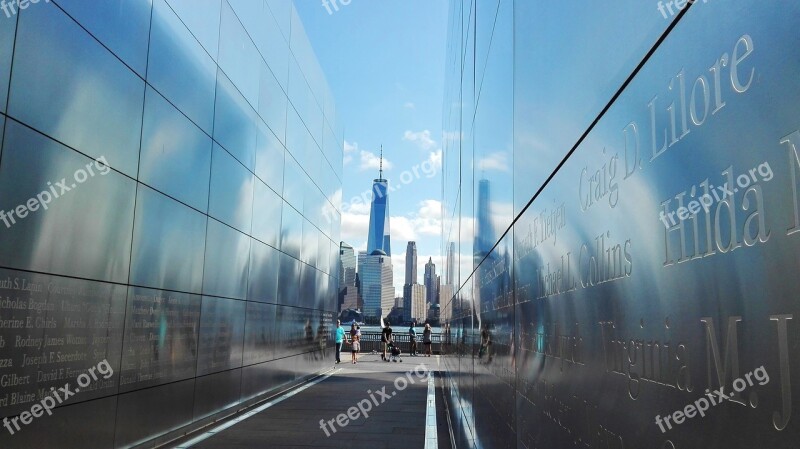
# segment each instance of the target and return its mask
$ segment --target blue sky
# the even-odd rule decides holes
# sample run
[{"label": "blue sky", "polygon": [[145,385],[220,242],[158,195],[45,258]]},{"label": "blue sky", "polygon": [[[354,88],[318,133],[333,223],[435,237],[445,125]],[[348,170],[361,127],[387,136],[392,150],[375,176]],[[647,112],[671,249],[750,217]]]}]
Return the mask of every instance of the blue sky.
[{"label": "blue sky", "polygon": [[442,106],[447,24],[447,2],[443,0],[352,0],[348,6],[338,1],[338,12],[331,5],[330,13],[321,0],[295,0],[295,6],[336,100],[337,121],[344,124],[345,145],[343,191],[342,239],[358,249],[366,249],[369,206],[351,199],[370,191],[372,180],[378,176],[377,157],[381,143],[384,149],[384,176],[396,190],[389,195],[395,288],[397,296],[403,292],[405,248],[409,240],[416,240],[419,255],[418,282],[422,282],[423,266],[432,255],[440,273],[441,190]]}]

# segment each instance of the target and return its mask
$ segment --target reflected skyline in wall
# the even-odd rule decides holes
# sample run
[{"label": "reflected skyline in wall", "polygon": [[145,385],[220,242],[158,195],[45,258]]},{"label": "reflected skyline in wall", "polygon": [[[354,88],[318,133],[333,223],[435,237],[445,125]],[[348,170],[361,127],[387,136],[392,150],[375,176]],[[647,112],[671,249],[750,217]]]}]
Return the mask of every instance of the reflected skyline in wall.
[{"label": "reflected skyline in wall", "polygon": [[[442,364],[450,418],[457,447],[550,448],[578,447],[731,448],[790,446],[800,426],[791,416],[797,394],[790,388],[800,368],[791,356],[800,339],[796,326],[798,285],[792,273],[798,269],[797,210],[800,89],[796,86],[798,37],[791,19],[798,11],[751,1],[690,3],[665,19],[654,2],[625,1],[619,4],[547,3],[514,0],[452,1],[450,7],[443,129],[462,138],[446,143],[443,152],[443,203],[442,256],[455,258],[454,287],[442,304],[446,342]],[[696,401],[721,388],[730,396],[700,416]],[[747,384],[758,368],[763,381]]]}]

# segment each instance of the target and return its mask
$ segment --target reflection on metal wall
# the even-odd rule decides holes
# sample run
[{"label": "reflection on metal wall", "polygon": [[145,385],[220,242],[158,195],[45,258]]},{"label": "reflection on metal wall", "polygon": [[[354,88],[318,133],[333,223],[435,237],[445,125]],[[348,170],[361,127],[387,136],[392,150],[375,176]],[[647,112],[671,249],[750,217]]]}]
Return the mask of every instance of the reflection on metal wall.
[{"label": "reflection on metal wall", "polygon": [[679,10],[672,2],[632,1],[616,2],[451,1],[447,99],[443,125],[449,139],[444,150],[444,205],[443,254],[455,243],[455,292],[448,307],[453,317],[444,328],[448,398],[459,447],[586,448],[707,448],[791,447],[800,432],[800,423],[792,416],[797,397],[798,358],[797,295],[800,164],[800,36],[796,28],[798,5],[724,1],[687,3]]},{"label": "reflection on metal wall", "polygon": [[[223,411],[322,370],[330,347],[329,328],[336,306],[339,215],[332,201],[341,184],[342,132],[335,120],[332,96],[291,2],[207,0],[200,6],[188,0],[54,0],[29,4],[12,15],[0,14],[0,368],[0,420],[0,448],[60,447],[103,448],[128,447],[156,439],[164,442],[189,427],[209,422]],[[47,414],[35,407],[69,382],[74,392]],[[91,371],[102,374],[84,386],[82,376]]]}]

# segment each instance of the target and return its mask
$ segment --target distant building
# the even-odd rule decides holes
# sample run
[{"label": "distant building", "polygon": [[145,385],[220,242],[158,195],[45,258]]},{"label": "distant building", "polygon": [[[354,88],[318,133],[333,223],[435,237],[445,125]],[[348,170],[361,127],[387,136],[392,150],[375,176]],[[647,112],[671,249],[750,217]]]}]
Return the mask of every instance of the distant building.
[{"label": "distant building", "polygon": [[419,284],[404,285],[404,320],[407,322],[414,320],[421,322],[425,321],[427,307],[425,297],[426,293],[424,285]]},{"label": "distant building", "polygon": [[382,177],[382,149],[379,176],[373,183],[373,191],[368,232],[367,254],[359,257],[358,266],[360,285],[360,291],[364,304],[363,312],[365,317],[373,318],[386,317],[394,306],[394,293],[389,224],[388,181]]},{"label": "distant building", "polygon": [[340,242],[340,261],[339,276],[340,284],[339,296],[340,300],[339,305],[339,311],[349,309],[360,310],[361,304],[357,283],[357,275],[356,270],[357,266],[357,262],[354,250],[348,243]]},{"label": "distant building", "polygon": [[339,275],[340,281],[340,286],[345,285],[355,285],[355,278],[357,266],[357,259],[353,247],[345,242],[340,242],[340,271]]},{"label": "distant building", "polygon": [[391,256],[390,231],[388,189],[388,181],[382,177],[382,148],[381,153],[379,178],[373,180],[372,196],[368,234],[367,252],[370,254],[377,250],[383,251],[387,256]]},{"label": "distant building", "polygon": [[440,297],[441,281],[441,277],[437,274],[435,281],[435,290],[434,301],[432,301],[432,304],[436,304],[436,305],[440,304]]},{"label": "distant building", "polygon": [[407,245],[405,264],[405,281],[404,285],[411,285],[417,283],[417,250],[415,241],[410,241]]},{"label": "distant building", "polygon": [[446,279],[445,284],[453,286],[455,285],[455,242],[450,242],[447,253],[447,261],[445,269],[445,273]]},{"label": "distant building", "polygon": [[427,320],[430,322],[434,323],[438,323],[440,319],[440,308],[439,304],[431,304],[429,310],[428,308]]},{"label": "distant building", "polygon": [[437,290],[436,279],[436,270],[435,265],[432,261],[431,257],[428,262],[425,266],[424,283],[426,294],[426,302],[430,304],[431,303],[435,303]]},{"label": "distant building", "polygon": [[[414,285],[415,286],[421,287],[423,292],[425,288],[417,283],[417,250],[415,241],[410,241],[407,245],[405,264],[405,283],[403,287],[403,295],[404,321],[410,321],[413,317],[415,318],[418,314],[414,315],[412,311],[413,305],[413,298],[412,294]],[[424,303],[424,292],[422,297]]]},{"label": "distant building", "polygon": [[449,321],[453,316],[453,309],[454,305],[453,296],[454,290],[452,285],[445,284],[440,287],[440,319],[442,322]]},{"label": "distant building", "polygon": [[363,312],[365,317],[377,318],[388,315],[394,305],[394,292],[391,258],[381,250],[376,250],[372,253],[358,258],[358,272],[360,284],[360,291],[363,302]]}]

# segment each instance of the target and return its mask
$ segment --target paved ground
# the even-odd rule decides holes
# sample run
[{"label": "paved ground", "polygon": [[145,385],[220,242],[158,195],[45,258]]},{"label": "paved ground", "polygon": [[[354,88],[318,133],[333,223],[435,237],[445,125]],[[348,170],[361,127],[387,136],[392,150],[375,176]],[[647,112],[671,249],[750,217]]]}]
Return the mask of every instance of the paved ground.
[{"label": "paved ground", "polygon": [[[437,369],[438,357],[403,357],[404,363],[389,363],[381,361],[379,355],[363,354],[356,365],[349,362],[350,356],[343,354],[343,363],[338,365],[339,370],[327,379],[193,446],[196,449],[306,448],[384,448],[421,449],[425,446],[426,408],[428,385],[427,376],[420,378],[413,372],[417,367],[420,374]],[[439,448],[450,446],[446,422],[438,422]],[[360,416],[342,426],[335,421],[339,414],[347,414],[349,409],[354,416],[357,409]],[[360,404],[363,409],[368,409],[369,417],[365,419],[358,408]],[[441,396],[437,394],[437,409],[442,409]],[[321,429],[320,420],[326,420],[325,430]],[[403,380],[408,381],[408,386],[401,390]],[[440,412],[438,421],[443,421]]]}]

